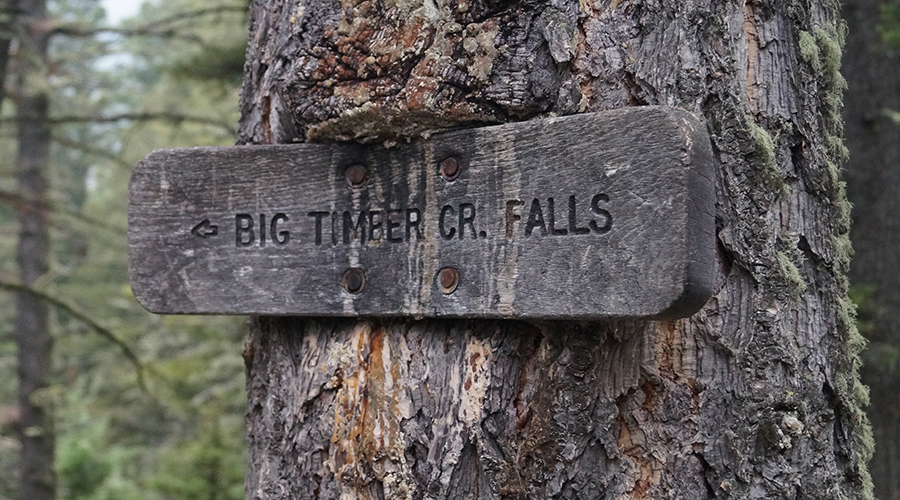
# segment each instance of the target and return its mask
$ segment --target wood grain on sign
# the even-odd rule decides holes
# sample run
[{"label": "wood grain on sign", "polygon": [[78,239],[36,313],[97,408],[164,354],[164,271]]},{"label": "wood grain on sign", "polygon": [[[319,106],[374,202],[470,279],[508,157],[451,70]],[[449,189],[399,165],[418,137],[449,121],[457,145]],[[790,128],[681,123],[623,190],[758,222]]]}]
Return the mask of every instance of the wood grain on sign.
[{"label": "wood grain on sign", "polygon": [[685,317],[699,309],[711,294],[714,266],[714,195],[711,148],[705,128],[687,112],[665,107],[642,107],[449,132],[393,148],[347,144],[315,144],[173,149],[153,152],[136,166],[129,189],[129,273],[134,294],[149,311],[161,313],[302,315],[493,317],[584,319],[607,317]]}]

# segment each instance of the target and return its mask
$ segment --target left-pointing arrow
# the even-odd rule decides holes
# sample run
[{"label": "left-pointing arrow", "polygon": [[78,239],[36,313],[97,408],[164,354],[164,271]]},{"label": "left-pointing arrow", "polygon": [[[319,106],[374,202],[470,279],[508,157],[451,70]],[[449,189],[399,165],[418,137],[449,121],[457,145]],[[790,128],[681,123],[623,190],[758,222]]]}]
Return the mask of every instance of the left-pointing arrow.
[{"label": "left-pointing arrow", "polygon": [[218,234],[218,225],[212,225],[208,219],[205,219],[194,227],[191,232],[198,237],[205,238],[219,235]]}]

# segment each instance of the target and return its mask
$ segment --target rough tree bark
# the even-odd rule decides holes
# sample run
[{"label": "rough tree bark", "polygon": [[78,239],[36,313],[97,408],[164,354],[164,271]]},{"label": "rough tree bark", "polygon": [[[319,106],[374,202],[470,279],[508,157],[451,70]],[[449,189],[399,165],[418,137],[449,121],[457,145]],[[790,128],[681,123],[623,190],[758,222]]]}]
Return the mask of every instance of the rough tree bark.
[{"label": "rough tree bark", "polygon": [[862,290],[865,333],[870,342],[864,357],[862,380],[871,388],[872,402],[869,413],[877,446],[871,468],[877,499],[900,499],[900,403],[897,394],[900,363],[900,220],[895,215],[900,212],[900,140],[900,124],[888,113],[900,111],[900,53],[891,49],[881,40],[875,27],[880,23],[881,0],[849,0],[843,4],[849,30],[844,60],[849,88],[846,99],[847,144],[852,155],[848,171],[848,195],[854,206],[851,236],[856,251],[850,275],[852,283]]},{"label": "rough tree bark", "polygon": [[241,143],[346,140],[393,142],[439,129],[648,104],[679,106],[705,119],[717,156],[718,289],[716,295],[693,318],[670,322],[619,320],[586,324],[448,320],[374,321],[255,317],[246,349],[250,454],[246,498],[845,498],[871,498],[866,462],[872,450],[863,408],[867,395],[856,374],[861,340],[854,327],[845,274],[849,265],[848,212],[839,173],[842,159],[840,52],[843,34],[836,1],[668,2],[653,0],[543,1],[270,0],[254,2],[242,100]]},{"label": "rough tree bark", "polygon": [[[20,49],[16,69],[16,112],[19,125],[17,140],[18,153],[16,178],[19,191],[24,202],[17,208],[20,228],[17,255],[22,285],[35,286],[48,270],[48,224],[45,203],[47,187],[46,173],[51,135],[48,119],[49,101],[44,85],[43,59],[48,51],[41,24],[47,18],[44,0],[19,0],[18,7],[24,27],[19,39]],[[20,293],[17,299],[15,336],[18,350],[19,404],[20,419],[18,424],[21,442],[19,496],[28,500],[52,500],[56,494],[55,455],[55,437],[51,411],[40,397],[40,391],[50,386],[52,371],[52,338],[49,330],[47,304],[36,296]]]}]

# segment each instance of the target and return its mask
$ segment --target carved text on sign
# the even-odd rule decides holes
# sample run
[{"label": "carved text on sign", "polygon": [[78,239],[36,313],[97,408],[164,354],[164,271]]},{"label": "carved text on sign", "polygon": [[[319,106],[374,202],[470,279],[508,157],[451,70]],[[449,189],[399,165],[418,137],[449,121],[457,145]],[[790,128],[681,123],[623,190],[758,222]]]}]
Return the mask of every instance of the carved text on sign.
[{"label": "carved text on sign", "polygon": [[450,132],[391,148],[345,144],[312,144],[163,150],[152,153],[135,168],[129,190],[129,270],[134,294],[149,310],[164,313],[498,317],[581,319],[609,317],[677,317],[694,313],[710,294],[715,250],[711,150],[705,130],[689,113],[669,108],[646,107]]},{"label": "carved text on sign", "polygon": [[[233,217],[233,240],[236,247],[297,244],[330,245],[405,243],[423,238],[423,213],[421,208],[382,209],[369,209],[350,211],[308,211],[304,217],[279,211],[275,215],[239,213]],[[579,211],[577,198],[574,194],[567,198],[567,210],[560,215],[553,197],[543,199],[533,198],[529,204],[529,209],[523,213],[524,202],[520,200],[507,200],[502,214],[495,214],[504,218],[505,238],[605,234],[613,227],[613,217],[609,210],[609,196],[601,192],[590,198],[589,211]],[[479,213],[475,203],[462,203],[458,205],[443,205],[434,216],[436,226],[433,231],[444,240],[463,239],[487,239],[488,231],[476,228]],[[219,236],[219,226],[205,219],[191,229],[191,234],[204,239]]]}]

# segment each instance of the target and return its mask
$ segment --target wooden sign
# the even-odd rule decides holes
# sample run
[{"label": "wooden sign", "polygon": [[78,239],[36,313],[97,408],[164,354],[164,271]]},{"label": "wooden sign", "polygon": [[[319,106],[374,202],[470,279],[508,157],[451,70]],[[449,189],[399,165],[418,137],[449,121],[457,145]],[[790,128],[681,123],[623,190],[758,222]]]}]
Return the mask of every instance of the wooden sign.
[{"label": "wooden sign", "polygon": [[135,296],[146,308],[155,313],[588,319],[606,317],[684,317],[697,311],[710,296],[715,265],[713,159],[706,129],[686,111],[661,107],[640,107],[449,132],[390,148],[342,143],[175,149],[154,151],[135,167],[129,189],[129,274]]}]

